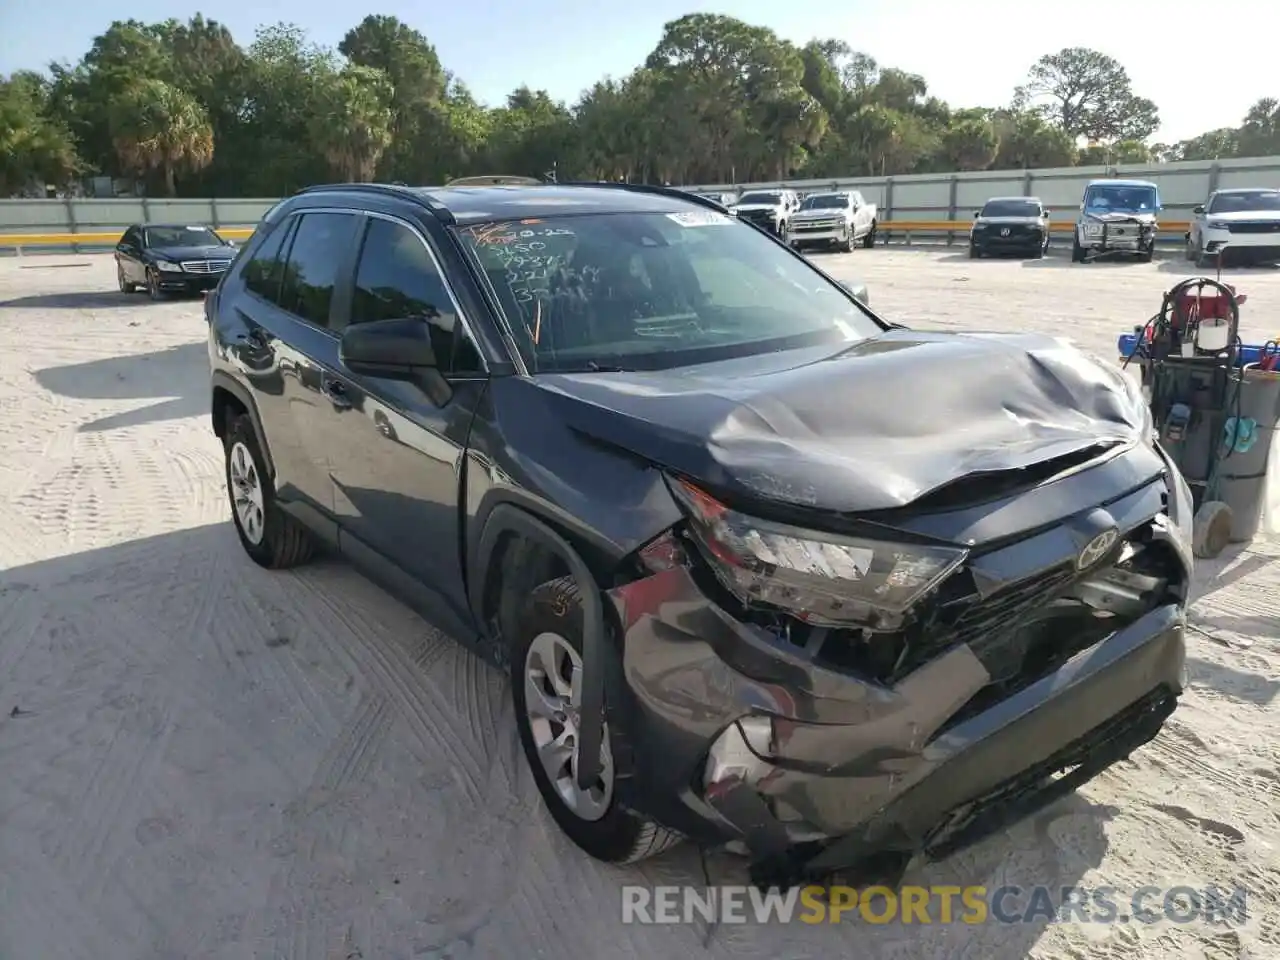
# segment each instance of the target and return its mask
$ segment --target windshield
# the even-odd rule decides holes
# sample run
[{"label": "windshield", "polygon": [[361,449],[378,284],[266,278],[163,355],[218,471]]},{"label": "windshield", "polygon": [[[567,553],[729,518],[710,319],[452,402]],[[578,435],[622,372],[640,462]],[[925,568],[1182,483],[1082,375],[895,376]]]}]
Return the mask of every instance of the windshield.
[{"label": "windshield", "polygon": [[804,199],[801,209],[805,210],[820,209],[832,209],[849,208],[851,199],[846,195],[812,195]]},{"label": "windshield", "polygon": [[1261,190],[1245,192],[1218,194],[1213,200],[1208,212],[1213,214],[1259,211],[1280,211],[1280,191]]},{"label": "windshield", "polygon": [[1111,211],[1133,213],[1154,213],[1158,204],[1154,187],[1112,184],[1093,185],[1086,190],[1085,203],[1086,209],[1104,212]]},{"label": "windshield", "polygon": [[883,328],[843,290],[798,256],[738,219],[708,209],[675,213],[624,213],[581,215],[466,226],[456,232],[488,280],[502,307],[510,331],[531,373],[616,368],[657,370],[801,347],[854,342],[881,333]]},{"label": "windshield", "polygon": [[776,205],[781,203],[781,193],[763,193],[757,192],[744,194],[737,202],[741,205],[753,204],[770,205]]},{"label": "windshield", "polygon": [[173,247],[199,247],[220,245],[225,242],[214,230],[204,226],[154,226],[144,228],[145,245],[150,248]]},{"label": "windshield", "polygon": [[980,211],[981,217],[1038,217],[1040,213],[1040,208],[1038,204],[1032,201],[1018,200],[993,200],[987,202]]}]

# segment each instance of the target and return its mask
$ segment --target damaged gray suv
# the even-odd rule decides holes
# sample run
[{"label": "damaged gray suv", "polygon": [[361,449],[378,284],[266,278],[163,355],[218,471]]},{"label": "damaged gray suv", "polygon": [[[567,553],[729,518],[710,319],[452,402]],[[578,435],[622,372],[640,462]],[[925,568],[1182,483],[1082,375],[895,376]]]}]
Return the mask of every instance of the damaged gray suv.
[{"label": "damaged gray suv", "polygon": [[941,857],[1073,789],[1155,736],[1182,692],[1191,508],[1188,487],[1155,440],[1144,399],[1121,373],[1048,336],[917,332],[880,320],[858,296],[765,232],[685,193],[632,185],[508,185],[431,188],[345,184],[308,189],[272,209],[208,304],[213,429],[224,444],[232,515],[247,554],[268,569],[298,565],[326,544],[510,674],[520,738],[547,808],[565,833],[592,857],[633,862],[683,839],[744,851],[760,884],[787,884],[835,871],[887,880],[916,856]]}]

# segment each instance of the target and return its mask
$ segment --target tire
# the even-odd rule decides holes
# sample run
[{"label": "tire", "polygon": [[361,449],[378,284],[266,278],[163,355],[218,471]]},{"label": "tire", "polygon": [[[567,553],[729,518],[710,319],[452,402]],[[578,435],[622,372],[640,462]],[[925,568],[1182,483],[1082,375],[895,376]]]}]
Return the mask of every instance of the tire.
[{"label": "tire", "polygon": [[122,266],[117,263],[117,273],[118,287],[121,293],[132,294],[137,290],[137,285],[127,280]]},{"label": "tire", "polygon": [[1189,233],[1186,238],[1185,256],[1186,260],[1198,264],[1200,256],[1191,239]]},{"label": "tire", "polygon": [[1219,501],[1206,501],[1193,516],[1193,552],[1196,557],[1204,559],[1216,558],[1230,542],[1233,523],[1232,511],[1226,503]]},{"label": "tire", "polygon": [[877,223],[873,221],[867,234],[862,239],[862,246],[867,249],[874,248],[877,230]]},{"label": "tire", "polygon": [[982,256],[982,252],[980,248],[977,244],[970,242],[969,247],[969,259],[980,259]]},{"label": "tire", "polygon": [[148,268],[147,273],[147,291],[151,300],[156,301],[161,301],[167,298],[160,286],[159,275],[158,271],[153,268]]},{"label": "tire", "polygon": [[1154,258],[1154,239],[1149,246],[1139,255],[1139,262],[1146,263],[1152,262]]},{"label": "tire", "polygon": [[1081,263],[1085,262],[1085,250],[1079,243],[1078,238],[1073,238],[1073,244],[1072,255],[1071,259],[1073,263]]},{"label": "tire", "polygon": [[[253,561],[264,568],[279,570],[297,566],[311,559],[315,551],[315,541],[311,533],[278,505],[251,419],[246,414],[239,414],[228,423],[224,439],[225,475],[233,522],[243,547]],[[257,481],[259,521],[255,525],[243,519],[236,492],[248,493],[236,476],[243,457]]]},{"label": "tire", "polygon": [[[573,724],[569,721],[561,725],[559,734],[555,734],[557,723],[545,718],[534,718],[529,711],[529,694],[540,686],[551,692],[544,679],[540,684],[535,678],[538,664],[547,665],[546,650],[552,646],[568,658],[571,652],[581,660],[583,615],[582,600],[576,581],[570,575],[538,586],[527,598],[511,654],[511,682],[517,728],[529,767],[546,807],[561,830],[577,846],[594,859],[615,864],[632,863],[658,855],[680,841],[681,836],[624,807],[618,801],[614,787],[621,778],[611,758],[626,755],[619,731],[606,727],[604,744],[609,760],[605,772],[610,784],[596,796],[583,799],[574,786],[575,802],[585,802],[583,815],[576,812],[555,787],[540,755],[538,738],[563,737]],[[566,756],[562,769],[571,777],[575,768]],[[544,709],[549,699],[560,699],[554,695],[535,703],[535,711]]]},{"label": "tire", "polygon": [[838,244],[838,248],[841,252],[850,253],[854,250],[856,242],[855,237],[855,231],[853,227],[847,228],[846,235],[843,241]]},{"label": "tire", "polygon": [[1045,250],[1043,246],[1038,246],[1028,253],[1031,259],[1042,259],[1045,254]]}]

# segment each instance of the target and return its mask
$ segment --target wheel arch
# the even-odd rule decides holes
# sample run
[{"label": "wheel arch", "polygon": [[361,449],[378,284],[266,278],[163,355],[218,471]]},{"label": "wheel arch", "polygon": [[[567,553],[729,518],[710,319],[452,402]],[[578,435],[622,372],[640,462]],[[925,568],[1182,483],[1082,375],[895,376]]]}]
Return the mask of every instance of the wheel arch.
[{"label": "wheel arch", "polygon": [[[469,601],[480,622],[492,604],[492,592],[496,579],[502,577],[507,547],[514,542],[531,544],[555,562],[560,563],[577,584],[583,602],[583,673],[578,782],[583,788],[599,776],[605,702],[605,684],[616,659],[605,634],[608,628],[597,575],[583,555],[585,545],[568,531],[553,521],[511,502],[499,502],[485,516],[474,559],[469,565]],[[525,570],[530,580],[543,575],[541,568],[536,565]]]},{"label": "wheel arch", "polygon": [[220,439],[225,438],[231,414],[247,414],[252,424],[259,448],[265,461],[269,476],[274,480],[275,474],[274,462],[256,404],[250,391],[224,371],[214,371],[211,378],[211,422],[214,433]]}]

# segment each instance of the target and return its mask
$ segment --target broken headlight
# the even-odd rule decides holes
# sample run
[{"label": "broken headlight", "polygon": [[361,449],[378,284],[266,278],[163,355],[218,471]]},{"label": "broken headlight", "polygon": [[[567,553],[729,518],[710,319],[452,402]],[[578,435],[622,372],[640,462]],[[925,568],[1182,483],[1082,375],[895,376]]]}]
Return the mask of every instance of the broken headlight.
[{"label": "broken headlight", "polygon": [[863,626],[877,630],[894,630],[901,626],[911,608],[965,562],[968,551],[959,547],[899,543],[811,531],[750,517],[734,511],[694,485],[680,479],[670,479],[670,487],[689,518],[691,535],[721,584],[746,605],[771,605],[807,622],[820,625]]}]

